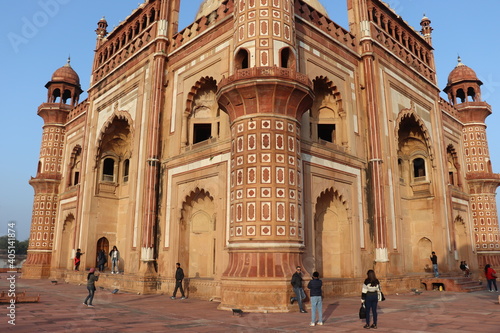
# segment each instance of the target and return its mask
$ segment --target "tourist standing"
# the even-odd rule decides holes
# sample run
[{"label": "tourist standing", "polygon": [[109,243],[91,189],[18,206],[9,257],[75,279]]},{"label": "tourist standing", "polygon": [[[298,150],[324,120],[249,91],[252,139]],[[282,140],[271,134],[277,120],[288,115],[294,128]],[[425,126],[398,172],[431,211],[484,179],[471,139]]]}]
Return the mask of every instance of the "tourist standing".
[{"label": "tourist standing", "polygon": [[296,267],[296,272],[292,275],[291,284],[295,293],[296,297],[291,296],[290,301],[292,305],[296,300],[298,302],[299,308],[301,313],[307,313],[303,307],[303,301],[306,297],[305,293],[303,289],[303,280],[302,278],[301,267],[299,266]]},{"label": "tourist standing", "polygon": [[175,278],[176,282],[174,291],[172,296],[171,299],[176,299],[177,290],[180,289],[181,295],[182,296],[181,299],[185,299],[186,298],[184,292],[182,284],[183,283],[184,275],[183,269],[180,267],[181,265],[180,263],[176,263],[176,269]]},{"label": "tourist standing", "polygon": [[434,275],[436,278],[439,277],[438,266],[437,261],[437,257],[434,251],[432,251],[432,253],[430,257],[430,259],[432,263],[433,267]]},{"label": "tourist standing", "polygon": [[112,265],[112,269],[111,273],[114,274],[119,274],[119,267],[118,269],[120,255],[118,250],[116,246],[113,246],[112,250],[111,250],[109,255],[111,259]]},{"label": "tourist standing", "polygon": [[87,289],[89,294],[88,295],[84,301],[83,304],[89,307],[93,307],[92,302],[93,302],[94,294],[96,289],[95,286],[95,282],[98,281],[99,276],[95,274],[95,268],[90,268],[87,278]]},{"label": "tourist standing", "polygon": [[[377,310],[379,295],[381,291],[380,287],[380,283],[375,274],[374,270],[369,269],[367,273],[367,277],[364,282],[362,289],[361,302],[365,304],[366,312],[366,317],[365,319],[366,323],[364,327],[366,330],[371,328],[376,329],[378,316],[377,315]],[[373,323],[370,327],[370,310],[372,311],[373,317]]]},{"label": "tourist standing", "polygon": [[318,314],[318,325],[323,325],[322,312],[322,282],[319,278],[319,274],[317,271],[313,273],[313,278],[308,284],[308,289],[310,289],[311,307],[312,305],[311,312],[311,322],[310,326],[316,326],[316,311]]},{"label": "tourist standing", "polygon": [[106,255],[104,250],[101,249],[98,254],[97,261],[99,272],[104,272],[104,267],[107,261]]},{"label": "tourist standing", "polygon": [[498,290],[496,282],[497,276],[496,271],[492,268],[490,264],[487,264],[485,267],[485,275],[487,280],[488,288],[490,292],[494,292],[493,291],[492,287],[494,286],[495,287],[495,291],[498,292]]}]

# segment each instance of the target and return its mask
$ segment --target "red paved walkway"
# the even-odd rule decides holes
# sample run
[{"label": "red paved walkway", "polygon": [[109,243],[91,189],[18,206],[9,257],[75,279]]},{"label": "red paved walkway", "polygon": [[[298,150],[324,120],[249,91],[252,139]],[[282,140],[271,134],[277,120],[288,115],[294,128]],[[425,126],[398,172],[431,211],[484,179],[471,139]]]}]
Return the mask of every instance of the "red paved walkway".
[{"label": "red paved walkway", "polygon": [[[50,280],[25,280],[17,278],[16,291],[26,290],[28,294],[41,293],[40,303],[17,303],[15,327],[8,323],[6,303],[0,305],[0,332],[69,332],[73,333],[86,332],[98,333],[127,332],[139,333],[146,332],[255,332],[263,333],[278,332],[367,332],[373,331],[361,328],[364,324],[357,316],[360,302],[358,298],[350,297],[324,300],[323,306],[325,322],[325,326],[309,327],[311,313],[303,314],[297,312],[260,314],[248,313],[240,317],[234,316],[229,312],[216,310],[218,303],[192,299],[180,300],[171,300],[168,295],[139,295],[124,293],[111,294],[110,290],[97,290],[93,309],[81,304],[87,293],[85,286],[65,284],[52,285]],[[498,293],[483,291],[467,293],[428,291],[417,296],[411,294],[387,295],[387,300],[379,304],[378,332],[482,332],[500,332],[500,306],[498,302]],[[7,274],[0,274],[0,290],[8,290]]]}]

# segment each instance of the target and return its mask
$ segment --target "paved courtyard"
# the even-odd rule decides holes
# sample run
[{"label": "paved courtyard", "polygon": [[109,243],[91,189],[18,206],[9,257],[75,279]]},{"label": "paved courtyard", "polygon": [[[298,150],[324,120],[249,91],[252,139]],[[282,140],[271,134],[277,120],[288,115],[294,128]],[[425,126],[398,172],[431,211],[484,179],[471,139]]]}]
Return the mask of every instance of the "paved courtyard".
[{"label": "paved courtyard", "polygon": [[[122,332],[257,332],[261,333],[282,332],[365,332],[370,330],[363,329],[364,321],[357,319],[360,302],[359,297],[348,297],[325,299],[323,303],[324,326],[309,327],[310,313],[302,314],[297,311],[289,313],[269,313],[265,314],[247,313],[241,317],[233,316],[230,312],[217,310],[218,303],[193,299],[179,300],[171,300],[168,295],[139,295],[121,292],[114,294],[109,290],[98,288],[94,301],[95,308],[86,307],[82,303],[87,294],[85,284],[81,286],[61,283],[53,285],[50,280],[25,280],[18,277],[16,281],[16,292],[25,291],[29,294],[40,294],[41,298],[40,303],[17,303],[15,310],[15,326],[9,324],[7,304],[1,304],[0,332],[68,332],[72,333],[85,332],[101,333]],[[379,304],[378,332],[482,332],[500,332],[500,306],[498,302],[499,293],[491,293],[485,290],[471,293],[462,293],[431,291],[424,291],[420,296],[411,293],[387,295],[387,300]],[[1,273],[0,291],[7,291],[9,287],[6,273]]]}]

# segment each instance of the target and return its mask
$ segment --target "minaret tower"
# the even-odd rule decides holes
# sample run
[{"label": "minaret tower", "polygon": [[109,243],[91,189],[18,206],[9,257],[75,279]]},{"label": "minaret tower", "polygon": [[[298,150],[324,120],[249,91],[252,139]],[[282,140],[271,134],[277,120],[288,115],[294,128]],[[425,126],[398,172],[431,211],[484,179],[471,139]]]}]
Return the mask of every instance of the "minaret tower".
[{"label": "minaret tower", "polygon": [[297,49],[294,30],[294,0],[261,0],[257,1],[235,1],[234,18],[234,66],[231,76],[220,81],[218,95],[220,107],[229,113],[232,139],[230,192],[231,200],[229,228],[229,264],[222,278],[222,308],[238,307],[251,311],[287,311],[289,296],[289,280],[297,265],[301,265],[301,254],[303,250],[302,189],[302,164],[300,152],[300,120],[304,112],[311,106],[313,97],[311,81],[303,74],[297,72]]},{"label": "minaret tower", "polygon": [[459,111],[463,124],[463,142],[464,146],[466,178],[469,185],[470,195],[470,205],[473,221],[473,230],[478,258],[478,262],[481,268],[488,263],[495,265],[500,265],[500,237],[495,192],[500,183],[500,175],[493,172],[487,143],[485,119],[492,113],[490,105],[482,101],[480,87],[482,83],[477,77],[475,72],[470,68],[464,65],[459,56],[457,65],[448,76],[448,83],[444,91],[447,95],[450,102]]},{"label": "minaret tower", "polygon": [[430,24],[431,24],[431,20],[427,17],[424,14],[420,24],[422,28],[421,33],[426,41],[429,45],[432,45],[432,31],[433,29]]},{"label": "minaret tower", "polygon": [[62,176],[62,161],[65,132],[64,126],[69,112],[77,105],[79,96],[82,92],[78,75],[71,67],[69,58],[67,64],[55,71],[51,80],[44,86],[48,89],[47,102],[40,105],[38,109],[38,114],[44,121],[41,147],[36,177],[32,178],[29,182],[34,189],[34,203],[32,213],[32,219],[27,261],[23,266],[23,278],[44,278],[49,277],[52,251],[54,236],[55,220],[60,181]]}]

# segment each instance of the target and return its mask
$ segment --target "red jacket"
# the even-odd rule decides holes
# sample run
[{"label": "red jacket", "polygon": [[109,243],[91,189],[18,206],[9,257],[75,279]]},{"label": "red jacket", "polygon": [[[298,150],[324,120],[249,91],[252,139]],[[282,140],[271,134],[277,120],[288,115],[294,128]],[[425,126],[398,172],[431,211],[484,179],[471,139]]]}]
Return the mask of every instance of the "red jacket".
[{"label": "red jacket", "polygon": [[[486,278],[489,280],[495,279],[497,278],[496,275],[496,271],[490,267],[489,267],[485,273]],[[495,276],[493,276],[494,274]]]}]

